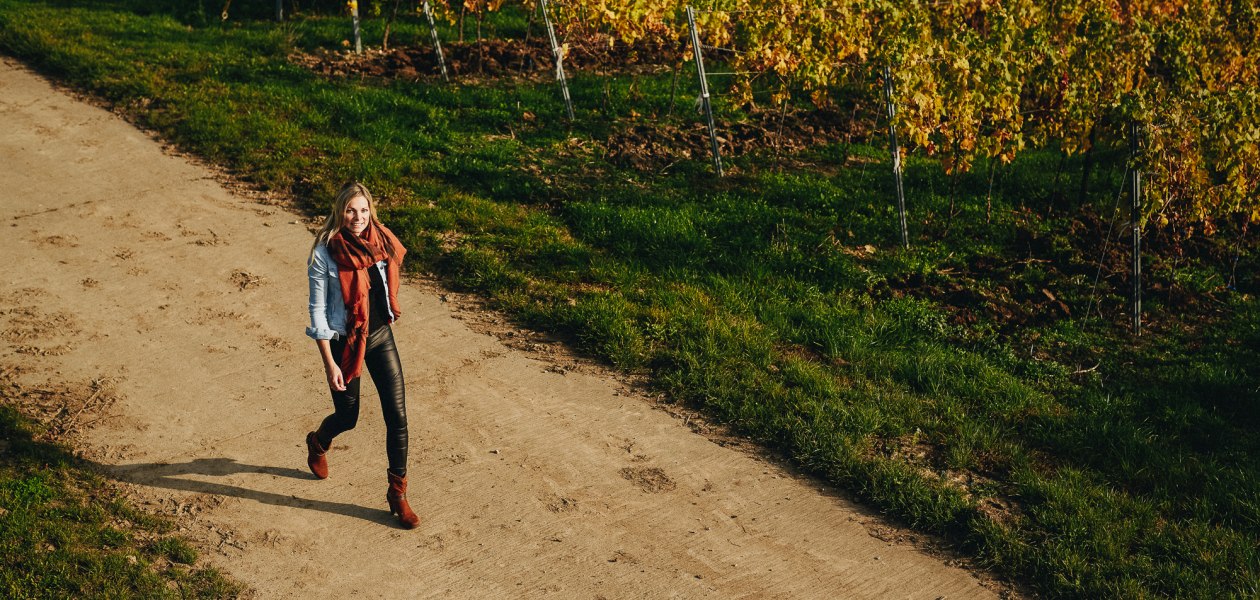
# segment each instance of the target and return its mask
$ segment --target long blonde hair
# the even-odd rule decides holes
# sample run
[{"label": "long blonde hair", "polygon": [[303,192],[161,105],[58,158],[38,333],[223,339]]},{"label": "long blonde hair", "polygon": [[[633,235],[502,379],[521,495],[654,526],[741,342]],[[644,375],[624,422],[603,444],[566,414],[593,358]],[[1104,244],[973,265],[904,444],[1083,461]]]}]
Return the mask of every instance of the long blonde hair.
[{"label": "long blonde hair", "polygon": [[379,222],[374,198],[364,185],[356,181],[351,181],[344,184],[337,193],[330,212],[323,225],[316,234],[315,239],[308,256],[308,265],[312,263],[315,249],[322,245],[327,243],[330,237],[344,226],[344,216],[347,205],[356,198],[363,197],[368,203],[371,220],[368,227]]}]

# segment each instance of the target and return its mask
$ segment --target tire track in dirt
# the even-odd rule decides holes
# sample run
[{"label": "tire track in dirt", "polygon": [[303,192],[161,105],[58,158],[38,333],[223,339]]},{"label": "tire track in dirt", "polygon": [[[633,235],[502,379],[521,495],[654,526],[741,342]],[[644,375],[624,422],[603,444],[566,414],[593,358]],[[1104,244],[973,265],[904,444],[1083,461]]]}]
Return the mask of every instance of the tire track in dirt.
[{"label": "tire track in dirt", "polygon": [[318,482],[305,471],[303,438],[331,405],[313,346],[305,339],[305,258],[311,238],[301,219],[259,199],[226,191],[208,169],[163,151],[161,145],[101,109],[71,99],[11,60],[0,61],[0,185],[3,189],[8,236],[0,236],[0,252],[10,260],[0,300],[0,381],[6,400],[33,414],[76,415],[66,434],[144,507],[175,516],[209,559],[269,598],[363,594],[374,597],[757,598],[982,598],[996,595],[970,574],[908,545],[877,540],[865,525],[879,519],[835,493],[746,452],[713,443],[593,366],[568,369],[475,330],[452,303],[424,282],[408,282],[400,299],[409,308],[395,331],[406,370],[412,446],[410,499],[424,520],[418,531],[400,531],[386,510],[382,419],[373,395],[366,393],[359,428],[338,438],[330,456],[332,478]]}]

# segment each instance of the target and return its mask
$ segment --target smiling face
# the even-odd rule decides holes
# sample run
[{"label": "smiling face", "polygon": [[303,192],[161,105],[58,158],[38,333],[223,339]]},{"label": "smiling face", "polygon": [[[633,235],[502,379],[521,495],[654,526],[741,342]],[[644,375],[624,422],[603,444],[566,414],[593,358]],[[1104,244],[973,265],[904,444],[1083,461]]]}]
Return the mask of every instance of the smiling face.
[{"label": "smiling face", "polygon": [[361,196],[356,196],[347,203],[343,217],[344,226],[350,230],[355,236],[361,236],[368,226],[371,220],[370,207],[368,200]]}]

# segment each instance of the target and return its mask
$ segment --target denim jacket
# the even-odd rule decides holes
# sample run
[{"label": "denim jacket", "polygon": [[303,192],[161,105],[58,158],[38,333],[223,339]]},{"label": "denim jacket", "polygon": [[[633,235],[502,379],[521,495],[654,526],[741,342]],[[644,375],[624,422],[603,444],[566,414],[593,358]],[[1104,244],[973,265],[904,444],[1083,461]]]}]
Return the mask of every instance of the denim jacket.
[{"label": "denim jacket", "polygon": [[[306,329],[306,336],[316,340],[328,340],[343,337],[347,334],[346,324],[347,314],[340,288],[338,267],[329,254],[326,245],[321,244],[315,248],[308,270],[309,286],[309,309],[312,325]],[[383,282],[388,285],[386,261],[382,260],[373,266],[379,270]],[[387,322],[392,322],[395,317],[387,295],[385,300],[389,315]]]}]

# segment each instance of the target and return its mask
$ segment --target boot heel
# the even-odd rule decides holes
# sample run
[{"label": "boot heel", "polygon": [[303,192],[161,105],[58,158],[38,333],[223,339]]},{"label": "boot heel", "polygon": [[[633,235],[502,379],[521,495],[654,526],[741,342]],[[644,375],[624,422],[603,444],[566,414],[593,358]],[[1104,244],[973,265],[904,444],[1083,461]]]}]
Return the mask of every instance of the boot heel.
[{"label": "boot heel", "polygon": [[306,443],[308,450],[308,466],[313,474],[319,479],[326,479],[329,475],[328,465],[326,456],[328,449],[321,446],[317,437],[316,432],[309,432],[306,438]]},{"label": "boot heel", "polygon": [[391,472],[387,471],[389,486],[386,497],[391,515],[397,516],[401,526],[406,529],[413,529],[419,524],[420,520],[410,507],[406,499],[407,481],[406,477],[399,477]]}]

